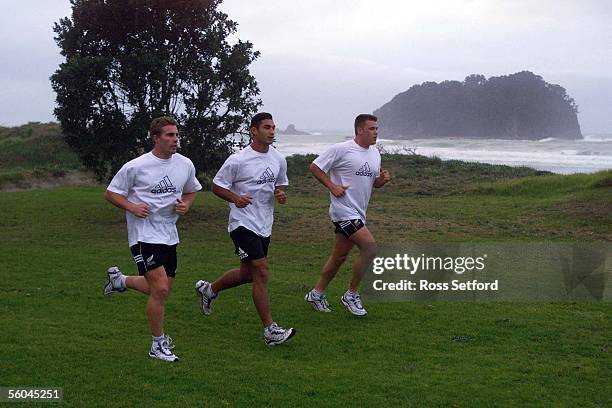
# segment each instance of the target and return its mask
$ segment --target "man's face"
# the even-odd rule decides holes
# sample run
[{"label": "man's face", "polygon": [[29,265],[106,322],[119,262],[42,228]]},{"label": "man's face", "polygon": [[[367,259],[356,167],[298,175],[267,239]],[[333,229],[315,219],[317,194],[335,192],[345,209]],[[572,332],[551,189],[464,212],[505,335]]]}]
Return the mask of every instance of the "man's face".
[{"label": "man's face", "polygon": [[177,126],[173,125],[167,125],[162,127],[159,135],[155,136],[154,141],[155,141],[155,145],[163,154],[170,155],[175,153],[178,147],[178,143],[179,139]]},{"label": "man's face", "polygon": [[262,144],[268,145],[272,145],[274,141],[275,127],[273,120],[269,119],[265,119],[260,122],[258,128],[252,127],[251,129],[253,136],[254,140]]},{"label": "man's face", "polygon": [[368,145],[372,145],[376,144],[378,131],[378,126],[376,121],[366,120],[362,128],[357,128],[357,135],[364,143]]}]

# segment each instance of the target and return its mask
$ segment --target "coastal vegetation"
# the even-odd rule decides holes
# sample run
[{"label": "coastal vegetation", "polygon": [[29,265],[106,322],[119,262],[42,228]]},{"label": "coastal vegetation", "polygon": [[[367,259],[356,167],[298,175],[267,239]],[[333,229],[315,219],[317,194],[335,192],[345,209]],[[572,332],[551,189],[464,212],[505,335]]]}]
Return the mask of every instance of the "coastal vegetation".
[{"label": "coastal vegetation", "polygon": [[399,94],[374,112],[379,118],[381,136],[391,138],[418,138],[457,137],[498,139],[542,139],[551,137],[562,139],[580,139],[582,136],[577,117],[578,106],[562,86],[548,83],[540,76],[528,71],[524,71],[513,74],[487,78],[483,75],[475,74],[466,77],[464,81],[427,82],[413,86],[406,91]]}]

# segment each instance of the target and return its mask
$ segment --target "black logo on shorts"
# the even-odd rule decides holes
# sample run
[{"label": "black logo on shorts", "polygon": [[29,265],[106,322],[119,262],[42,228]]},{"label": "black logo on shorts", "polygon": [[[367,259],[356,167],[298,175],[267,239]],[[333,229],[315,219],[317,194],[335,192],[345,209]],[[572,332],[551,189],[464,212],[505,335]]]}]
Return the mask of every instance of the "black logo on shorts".
[{"label": "black logo on shorts", "polygon": [[151,193],[156,194],[170,193],[174,193],[178,190],[176,190],[168,176],[165,176],[151,191]]},{"label": "black logo on shorts", "polygon": [[373,174],[369,165],[366,161],[365,164],[358,170],[357,170],[355,174],[359,176],[373,177]]},{"label": "black logo on shorts", "polygon": [[269,182],[274,183],[276,179],[275,178],[274,174],[271,169],[268,166],[260,178],[257,182],[257,184],[264,184]]}]

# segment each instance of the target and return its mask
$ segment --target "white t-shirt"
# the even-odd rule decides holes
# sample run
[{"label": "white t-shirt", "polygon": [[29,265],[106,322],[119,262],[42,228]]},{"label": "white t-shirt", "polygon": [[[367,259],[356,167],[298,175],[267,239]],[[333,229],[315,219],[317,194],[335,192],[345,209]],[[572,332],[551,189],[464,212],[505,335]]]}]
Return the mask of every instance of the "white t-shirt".
[{"label": "white t-shirt", "polygon": [[113,178],[107,190],[124,196],[132,203],[145,203],[149,205],[150,214],[145,218],[139,218],[126,210],[126,215],[128,231],[128,240],[130,247],[140,242],[171,245],[177,244],[179,240],[176,224],[179,215],[175,213],[176,199],[180,199],[183,193],[196,192],[202,188],[196,177],[195,168],[190,159],[177,153],[173,154],[170,159],[161,159],[149,152],[126,163]]},{"label": "white t-shirt", "polygon": [[381,155],[375,145],[368,148],[361,147],[353,139],[334,145],[315,159],[313,163],[324,172],[329,173],[330,180],[335,184],[349,187],[343,196],[338,198],[330,193],[331,202],[329,210],[329,214],[333,222],[359,218],[365,223],[367,210],[375,178],[380,176]]},{"label": "white t-shirt", "polygon": [[267,153],[260,153],[248,146],[241,151],[230,156],[219,170],[214,178],[213,183],[220,187],[227,189],[240,196],[247,195],[252,197],[252,203],[243,208],[237,208],[234,203],[229,203],[230,211],[228,225],[228,233],[241,226],[242,226],[262,237],[271,236],[272,230],[274,207],[274,191],[276,186],[288,186],[286,159],[274,148],[270,147]]}]

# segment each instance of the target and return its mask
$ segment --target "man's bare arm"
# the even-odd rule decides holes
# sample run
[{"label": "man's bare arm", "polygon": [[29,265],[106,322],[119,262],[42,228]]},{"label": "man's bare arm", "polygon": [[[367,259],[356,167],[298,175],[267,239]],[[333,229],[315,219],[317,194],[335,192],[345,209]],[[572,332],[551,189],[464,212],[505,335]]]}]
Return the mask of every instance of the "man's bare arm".
[{"label": "man's bare arm", "polygon": [[212,183],[212,192],[217,196],[231,203],[233,203],[239,208],[243,208],[250,204],[253,198],[253,197],[247,195],[241,196],[238,195],[229,190]]},{"label": "man's bare arm", "polygon": [[288,186],[284,185],[278,185],[280,186],[275,186],[274,195],[274,196],[279,204],[285,204],[287,200],[287,194],[286,194]]},{"label": "man's bare arm", "polygon": [[391,176],[389,172],[389,171],[381,169],[381,173],[379,177],[376,178],[374,182],[374,186],[375,188],[379,188],[383,186],[391,180]]},{"label": "man's bare arm", "polygon": [[120,194],[107,190],[104,195],[106,200],[117,207],[127,211],[131,213],[140,218],[146,218],[149,214],[149,208],[148,204],[144,203],[133,203],[129,201],[126,197]]},{"label": "man's bare arm", "polygon": [[177,199],[176,207],[175,212],[182,216],[186,214],[192,206],[194,201],[196,197],[196,192],[189,193],[183,193],[180,199]]},{"label": "man's bare arm", "polygon": [[334,184],[326,173],[321,170],[315,163],[310,163],[309,169],[315,178],[322,184],[336,197],[340,197],[345,194],[345,190],[349,188],[348,186],[343,186]]}]

